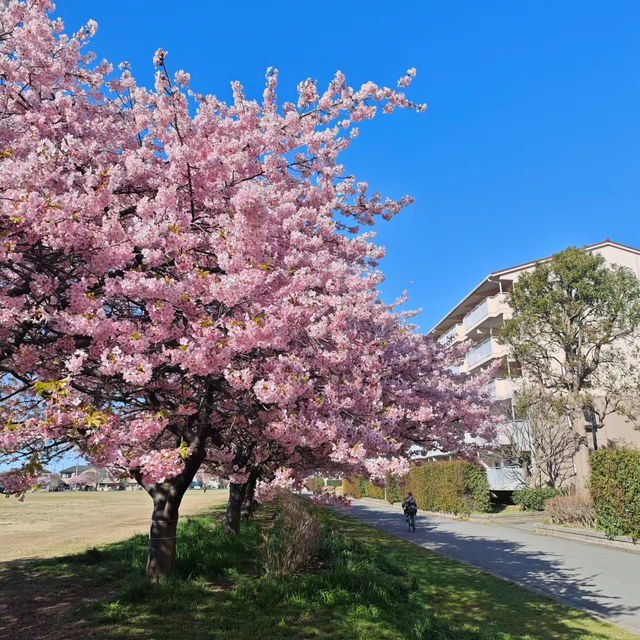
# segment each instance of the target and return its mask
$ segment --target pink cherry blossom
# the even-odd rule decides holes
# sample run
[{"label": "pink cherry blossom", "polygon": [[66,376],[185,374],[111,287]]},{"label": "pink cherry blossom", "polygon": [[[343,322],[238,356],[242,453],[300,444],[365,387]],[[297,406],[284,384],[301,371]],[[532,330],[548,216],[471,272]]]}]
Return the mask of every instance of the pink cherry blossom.
[{"label": "pink cherry blossom", "polygon": [[[278,71],[269,69],[261,102],[247,97],[240,83],[232,83],[232,103],[190,93],[186,71],[169,76],[166,52],[159,48],[153,58],[157,74],[153,89],[138,86],[126,62],[115,75],[109,62],[96,63],[86,50],[95,22],[68,37],[44,0],[25,3],[9,0],[0,7],[4,35],[0,42],[0,186],[0,362],[3,367],[0,446],[4,459],[20,467],[4,481],[10,492],[23,493],[51,455],[71,448],[114,475],[130,474],[159,501],[175,486],[176,513],[182,492],[199,470],[242,484],[255,481],[257,495],[268,497],[270,485],[298,486],[308,472],[361,473],[378,479],[386,470],[402,468],[414,447],[467,451],[478,438],[491,439],[495,421],[483,380],[453,373],[462,351],[442,348],[409,324],[408,317],[378,300],[379,262],[385,253],[362,228],[396,216],[412,198],[387,199],[350,175],[340,158],[358,134],[353,124],[399,108],[422,110],[401,92],[369,82],[357,88],[339,71],[324,91],[309,79],[299,84],[297,104],[277,102]],[[398,85],[407,88],[416,71],[410,69]]]}]

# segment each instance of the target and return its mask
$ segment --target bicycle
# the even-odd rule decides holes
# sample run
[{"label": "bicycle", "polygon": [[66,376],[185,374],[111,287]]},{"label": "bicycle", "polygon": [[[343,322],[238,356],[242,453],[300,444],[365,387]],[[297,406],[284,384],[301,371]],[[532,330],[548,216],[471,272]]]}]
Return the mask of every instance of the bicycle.
[{"label": "bicycle", "polygon": [[407,523],[409,532],[415,532],[415,514],[411,513],[406,513],[405,516]]}]

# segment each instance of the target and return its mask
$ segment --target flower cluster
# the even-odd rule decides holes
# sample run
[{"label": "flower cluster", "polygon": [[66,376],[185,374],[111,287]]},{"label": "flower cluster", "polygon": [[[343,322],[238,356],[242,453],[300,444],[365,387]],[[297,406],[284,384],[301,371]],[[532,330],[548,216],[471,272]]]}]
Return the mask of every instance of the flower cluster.
[{"label": "flower cluster", "polygon": [[[156,82],[151,90],[137,85],[126,63],[115,77],[109,63],[94,64],[84,48],[95,28],[94,22],[71,37],[61,35],[61,22],[50,17],[47,2],[7,0],[0,9],[4,33],[0,43],[0,185],[0,364],[15,392],[3,410],[6,426],[0,433],[0,450],[17,460],[23,451],[51,450],[51,442],[74,447],[92,463],[135,476],[145,487],[179,478],[185,485],[199,469],[240,483],[259,473],[259,494],[268,495],[268,483],[293,485],[312,468],[378,475],[403,463],[413,445],[462,450],[471,438],[490,437],[494,420],[482,384],[452,372],[457,356],[416,332],[394,308],[380,303],[376,289],[382,278],[377,265],[384,251],[358,229],[395,215],[412,200],[384,198],[345,173],[339,157],[358,135],[353,123],[401,108],[422,110],[398,90],[367,83],[354,89],[339,71],[324,92],[310,79],[300,84],[297,104],[277,104],[277,71],[269,70],[261,103],[246,97],[240,84],[234,82],[232,103],[191,93],[188,73],[168,74],[164,50],[155,52]],[[32,470],[6,483],[10,491],[22,491]],[[397,85],[406,89],[416,72],[410,69]]]}]

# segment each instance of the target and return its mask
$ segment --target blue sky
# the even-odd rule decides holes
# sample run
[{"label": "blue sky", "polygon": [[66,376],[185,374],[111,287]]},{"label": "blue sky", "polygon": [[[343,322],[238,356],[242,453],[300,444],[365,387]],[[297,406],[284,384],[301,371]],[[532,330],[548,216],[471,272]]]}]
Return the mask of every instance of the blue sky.
[{"label": "blue sky", "polygon": [[280,95],[290,99],[298,82],[310,76],[325,84],[339,68],[353,85],[370,79],[382,84],[392,83],[410,67],[418,68],[418,78],[408,91],[413,100],[429,104],[425,114],[397,112],[361,126],[361,136],[344,157],[349,171],[390,197],[411,194],[416,202],[393,221],[379,226],[378,241],[387,247],[382,295],[389,302],[408,287],[412,306],[424,308],[417,322],[427,331],[488,272],[554,253],[571,244],[581,246],[606,239],[640,247],[640,155],[640,40],[637,36],[640,3],[629,1],[500,2],[487,0],[334,3],[113,0],[106,2],[59,0],[56,12],[73,31],[93,17],[100,26],[91,48],[114,63],[128,59],[140,84],[152,84],[152,55],[159,46],[169,51],[168,67],[191,72],[193,89],[228,99],[230,80],[241,80],[251,98],[261,96],[265,69],[271,65],[280,69]]}]

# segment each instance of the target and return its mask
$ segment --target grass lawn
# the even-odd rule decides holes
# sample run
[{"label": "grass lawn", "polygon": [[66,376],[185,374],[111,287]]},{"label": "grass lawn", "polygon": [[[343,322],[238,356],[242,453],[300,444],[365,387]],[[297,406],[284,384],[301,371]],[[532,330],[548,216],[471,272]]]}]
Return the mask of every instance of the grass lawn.
[{"label": "grass lawn", "polygon": [[[91,546],[119,541],[139,533],[148,533],[153,501],[144,491],[94,492],[73,491],[69,492],[29,492],[22,503],[13,497],[0,496],[0,562],[37,558],[46,558],[81,551]],[[181,515],[198,514],[211,508],[213,504],[226,502],[228,494],[227,490],[204,491],[200,490],[190,490],[185,494],[181,507]]]},{"label": "grass lawn", "polygon": [[[285,578],[265,578],[259,553],[264,531],[272,522],[272,512],[265,510],[235,538],[225,538],[219,525],[223,511],[216,509],[209,516],[190,519],[180,525],[179,578],[151,585],[143,578],[147,541],[142,535],[81,554],[10,567],[0,577],[0,602],[9,597],[5,618],[0,614],[0,637],[48,640],[75,640],[89,636],[102,639],[187,640],[301,640],[313,638],[384,640],[432,639],[437,640],[566,640],[629,639],[638,637],[455,561],[430,552],[340,514],[322,511],[320,517],[334,533],[325,537],[321,566],[311,573]],[[27,584],[30,595],[14,596],[16,584]],[[20,606],[30,608],[28,620],[18,614]],[[39,593],[45,603],[39,608]]]}]

